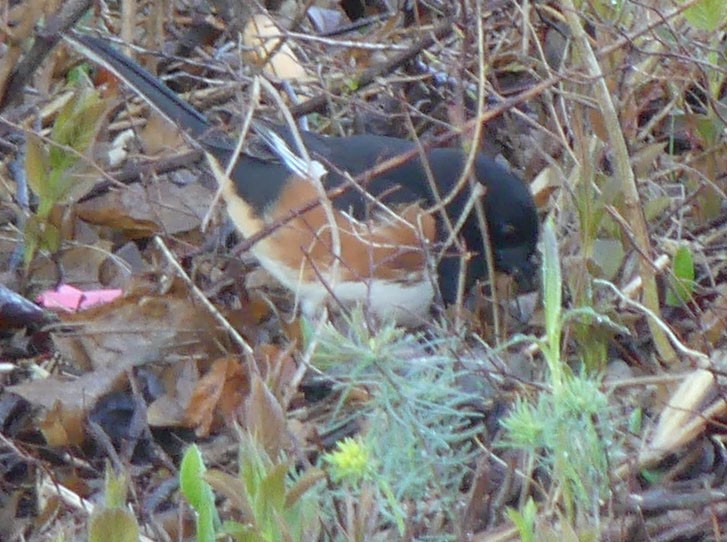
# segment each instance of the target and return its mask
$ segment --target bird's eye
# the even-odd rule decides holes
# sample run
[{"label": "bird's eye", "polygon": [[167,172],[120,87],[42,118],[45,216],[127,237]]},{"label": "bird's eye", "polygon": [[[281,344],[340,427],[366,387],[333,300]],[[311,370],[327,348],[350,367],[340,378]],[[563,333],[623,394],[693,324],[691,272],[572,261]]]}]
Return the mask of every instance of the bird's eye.
[{"label": "bird's eye", "polygon": [[510,236],[515,234],[516,233],[516,229],[514,225],[509,223],[507,223],[502,226],[501,233],[505,236]]}]

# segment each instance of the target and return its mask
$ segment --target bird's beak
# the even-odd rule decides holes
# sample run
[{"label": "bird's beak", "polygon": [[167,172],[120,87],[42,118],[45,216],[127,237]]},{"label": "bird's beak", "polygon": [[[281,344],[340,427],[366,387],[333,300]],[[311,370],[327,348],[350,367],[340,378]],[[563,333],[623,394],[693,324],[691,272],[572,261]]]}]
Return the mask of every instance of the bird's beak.
[{"label": "bird's beak", "polygon": [[534,254],[530,254],[528,248],[516,247],[497,251],[497,267],[512,277],[518,285],[518,291],[522,293],[526,293],[534,291],[538,289],[540,284],[539,262],[537,258]]}]

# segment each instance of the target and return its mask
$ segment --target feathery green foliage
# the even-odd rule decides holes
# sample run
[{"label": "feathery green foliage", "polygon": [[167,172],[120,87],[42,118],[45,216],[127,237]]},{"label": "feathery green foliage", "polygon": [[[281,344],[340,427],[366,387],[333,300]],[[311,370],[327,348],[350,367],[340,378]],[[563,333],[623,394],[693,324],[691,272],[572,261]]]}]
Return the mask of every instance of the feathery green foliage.
[{"label": "feathery green foliage", "polygon": [[[384,325],[375,335],[369,331],[360,312],[354,311],[345,334],[329,324],[324,324],[316,336],[317,346],[311,361],[314,366],[329,369],[329,374],[346,374],[337,385],[344,399],[353,387],[364,387],[370,392],[370,399],[353,415],[366,420],[367,430],[359,443],[366,453],[365,477],[350,478],[333,493],[334,501],[353,491],[361,493],[374,490],[381,498],[380,513],[394,523],[401,534],[405,520],[414,521],[422,520],[426,514],[438,513],[451,520],[456,520],[462,481],[471,471],[475,455],[472,439],[477,430],[471,426],[476,415],[467,407],[479,398],[462,390],[461,381],[465,374],[449,353],[452,339],[433,339],[405,333],[392,325]],[[332,422],[338,422],[345,417],[341,403]],[[327,462],[330,468],[332,461],[329,455]]]}]

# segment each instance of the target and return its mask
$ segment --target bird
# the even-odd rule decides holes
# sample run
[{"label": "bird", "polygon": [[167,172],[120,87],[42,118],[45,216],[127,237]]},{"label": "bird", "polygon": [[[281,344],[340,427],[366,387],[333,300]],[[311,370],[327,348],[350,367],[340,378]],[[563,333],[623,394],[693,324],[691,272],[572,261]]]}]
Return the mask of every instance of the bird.
[{"label": "bird", "polygon": [[[538,213],[528,185],[513,173],[482,153],[476,154],[472,168],[474,182],[461,181],[468,155],[459,148],[431,148],[421,151],[416,141],[371,134],[327,136],[270,121],[255,120],[252,124],[258,142],[250,147],[263,147],[266,152],[237,151],[237,142],[138,63],[117,50],[107,39],[73,30],[64,35],[65,40],[88,59],[109,70],[216,160],[221,193],[229,216],[243,237],[256,239],[250,250],[264,269],[295,294],[305,313],[311,314],[330,304],[345,308],[361,303],[372,316],[410,327],[426,322],[433,303],[441,299],[445,305],[455,302],[460,289],[488,276],[482,222],[477,207],[484,210],[487,238],[496,270],[511,274],[525,291],[537,284],[535,255],[539,234]],[[453,236],[460,240],[469,255],[466,262],[459,250],[452,254]],[[381,172],[374,166],[394,162]],[[223,171],[235,159],[228,176]]]}]

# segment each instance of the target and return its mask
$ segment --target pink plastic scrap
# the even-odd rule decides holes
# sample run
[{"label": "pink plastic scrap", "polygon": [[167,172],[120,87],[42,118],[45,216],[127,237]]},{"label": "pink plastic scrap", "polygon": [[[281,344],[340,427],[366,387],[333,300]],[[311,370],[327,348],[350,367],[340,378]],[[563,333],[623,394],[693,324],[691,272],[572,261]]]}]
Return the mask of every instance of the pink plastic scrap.
[{"label": "pink plastic scrap", "polygon": [[48,309],[61,309],[70,312],[74,312],[87,309],[95,305],[112,302],[123,294],[122,290],[118,289],[92,290],[84,291],[69,285],[61,285],[55,290],[49,290],[44,292],[38,296],[37,301],[44,307]]}]

